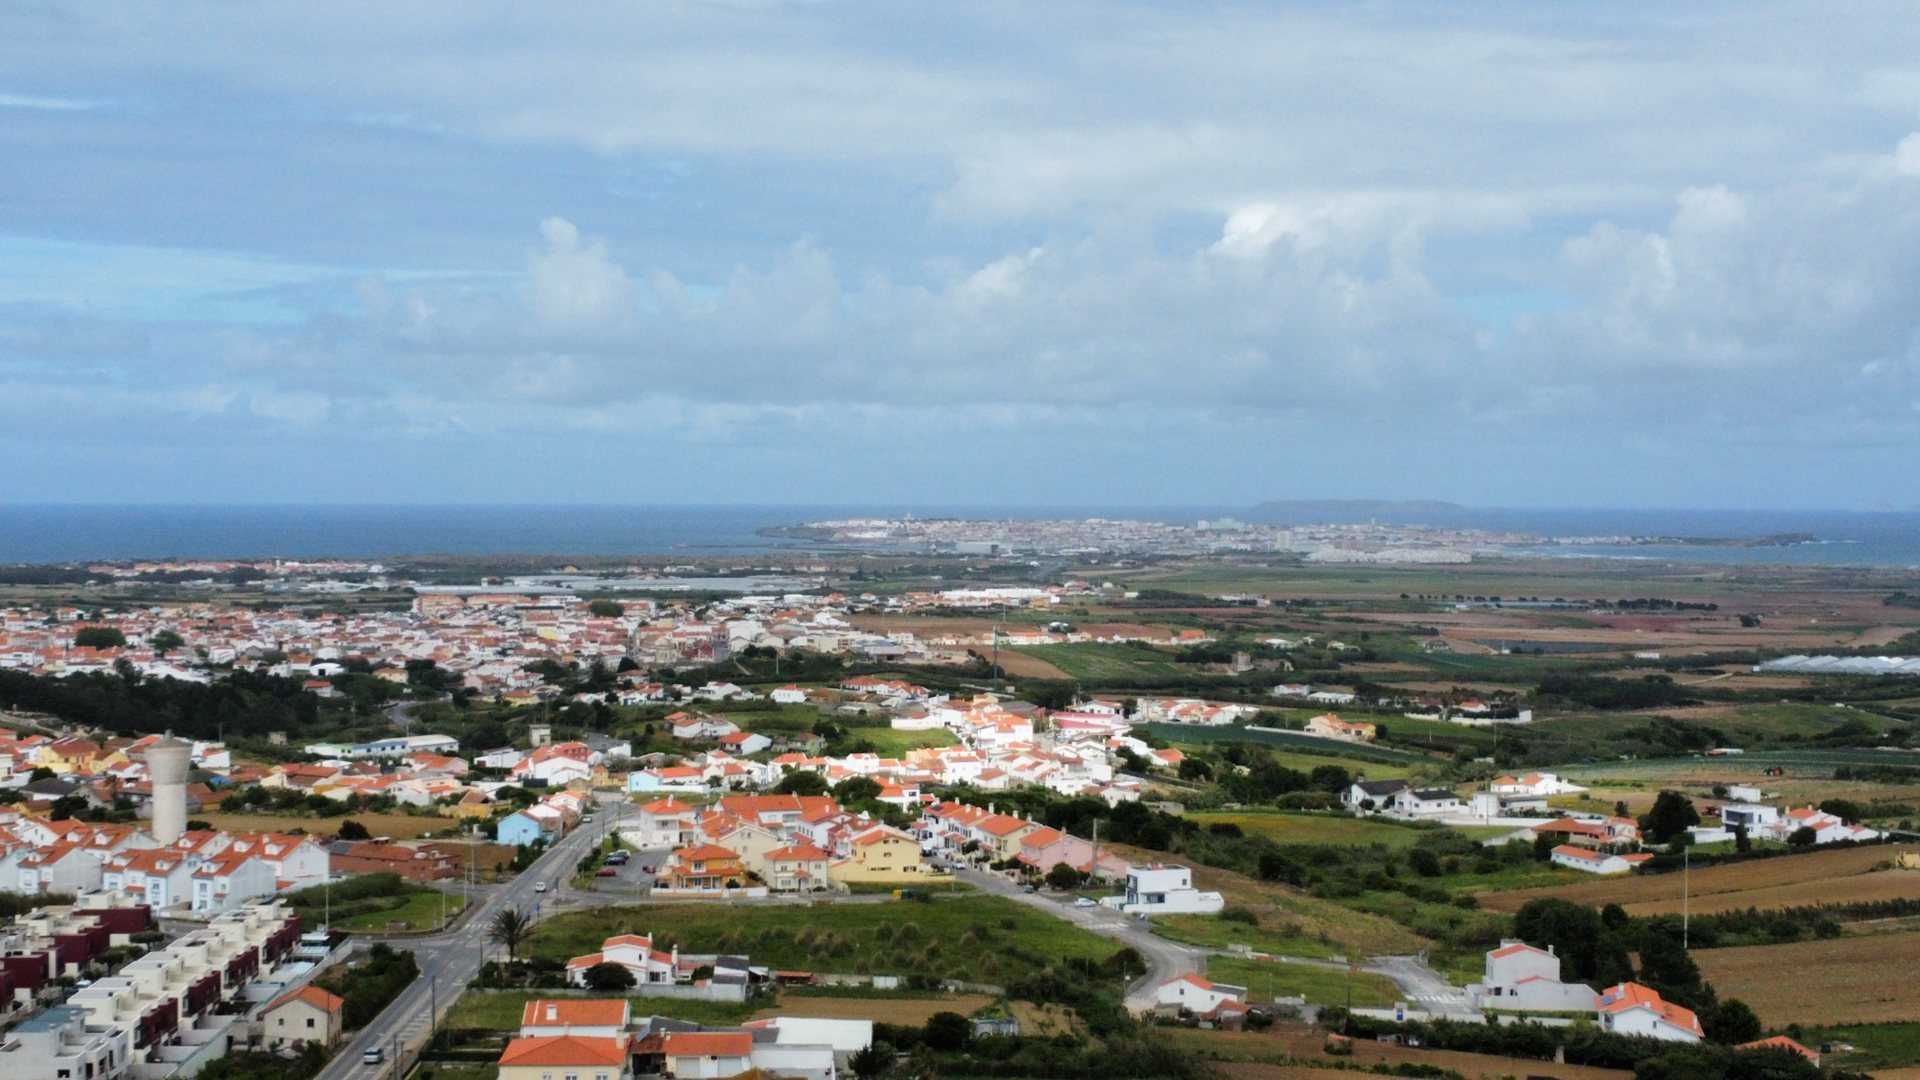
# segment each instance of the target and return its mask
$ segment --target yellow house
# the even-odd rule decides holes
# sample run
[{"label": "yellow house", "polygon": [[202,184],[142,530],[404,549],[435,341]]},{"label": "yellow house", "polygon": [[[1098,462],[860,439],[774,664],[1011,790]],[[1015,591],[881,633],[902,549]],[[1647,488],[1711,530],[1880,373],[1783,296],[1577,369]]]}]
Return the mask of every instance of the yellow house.
[{"label": "yellow house", "polygon": [[457,803],[442,806],[437,810],[440,815],[463,820],[488,820],[496,807],[483,793],[476,789],[468,791]]},{"label": "yellow house", "polygon": [[44,767],[61,776],[76,773],[87,775],[128,764],[130,760],[118,750],[107,752],[91,740],[78,737],[67,737],[43,744],[32,759],[33,767]]},{"label": "yellow house", "polygon": [[918,841],[905,833],[887,826],[876,826],[850,839],[851,853],[849,857],[829,865],[828,876],[834,881],[847,884],[864,883],[914,884],[946,879],[944,875],[937,875],[923,864]]}]

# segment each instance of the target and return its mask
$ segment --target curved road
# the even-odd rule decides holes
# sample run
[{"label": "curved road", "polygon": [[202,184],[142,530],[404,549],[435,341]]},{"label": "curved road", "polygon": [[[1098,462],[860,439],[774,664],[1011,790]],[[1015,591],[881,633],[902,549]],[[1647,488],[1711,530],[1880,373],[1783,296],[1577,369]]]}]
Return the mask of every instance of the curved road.
[{"label": "curved road", "polygon": [[1148,962],[1147,972],[1129,985],[1125,1003],[1130,1012],[1151,1010],[1156,1004],[1155,990],[1163,983],[1182,974],[1204,974],[1205,958],[1215,951],[1173,942],[1152,934],[1146,923],[1103,907],[1075,907],[1070,896],[1062,899],[1040,893],[1029,893],[997,874],[957,868],[955,877],[983,891],[999,895],[1074,923],[1135,950]]}]

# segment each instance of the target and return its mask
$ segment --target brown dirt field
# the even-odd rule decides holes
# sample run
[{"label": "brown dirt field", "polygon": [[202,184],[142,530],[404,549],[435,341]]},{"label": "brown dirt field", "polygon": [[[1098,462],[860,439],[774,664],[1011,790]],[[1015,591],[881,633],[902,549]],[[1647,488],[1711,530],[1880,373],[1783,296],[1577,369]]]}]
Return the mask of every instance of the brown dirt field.
[{"label": "brown dirt field", "polygon": [[[999,665],[1007,675],[1017,678],[1029,678],[1053,680],[1070,680],[1072,676],[1056,666],[1039,658],[1002,647],[998,655]],[[991,651],[978,648],[969,650],[974,655],[990,662],[994,659]]]},{"label": "brown dirt field", "polygon": [[[1894,870],[1727,893],[1693,897],[1689,908],[1695,914],[1709,914],[1727,910],[1754,908],[1762,910],[1827,903],[1849,903],[1920,897],[1920,871]],[[1680,912],[1683,907],[1679,898],[1623,905],[1631,915],[1646,915]]]},{"label": "brown dirt field", "polygon": [[[1872,846],[1852,849],[1784,856],[1692,872],[1689,890],[1696,901],[1718,894],[1735,894],[1811,882],[1827,882],[1862,874],[1878,863],[1893,860],[1895,848]],[[1570,885],[1477,894],[1482,908],[1511,913],[1527,901],[1542,897],[1556,897],[1590,905],[1656,903],[1679,898],[1683,886],[1679,875],[1667,874],[1654,876],[1628,875]]]},{"label": "brown dirt field", "polygon": [[240,814],[202,813],[196,819],[209,821],[216,829],[238,832],[272,831],[285,833],[296,830],[315,835],[333,835],[348,817],[364,825],[372,835],[408,839],[453,827],[452,819],[433,817],[416,817],[394,814],[365,814],[323,818]]},{"label": "brown dirt field", "polygon": [[1766,1025],[1777,1028],[1791,1022],[1817,1024],[1891,1023],[1920,1020],[1920,981],[1911,976],[1920,963],[1920,933],[1852,937],[1782,945],[1699,950],[1692,954],[1704,977],[1712,983],[1721,998],[1737,997],[1752,1007]]},{"label": "brown dirt field", "polygon": [[1273,1058],[1288,1057],[1320,1065],[1289,1065],[1258,1061],[1224,1061],[1217,1068],[1235,1080],[1328,1080],[1326,1065],[1342,1061],[1365,1070],[1382,1061],[1390,1065],[1406,1062],[1428,1064],[1457,1071],[1473,1080],[1523,1076],[1548,1076],[1568,1080],[1629,1080],[1631,1072],[1458,1052],[1405,1047],[1356,1040],[1351,1057],[1330,1057],[1323,1053],[1325,1033],[1275,1029],[1269,1033],[1180,1031],[1177,1037],[1198,1051],[1226,1058]]},{"label": "brown dirt field", "polygon": [[1119,636],[1133,636],[1162,641],[1171,641],[1172,631],[1166,627],[1126,623],[1076,623],[1074,632],[1087,634],[1097,638],[1107,638]]},{"label": "brown dirt field", "polygon": [[1859,647],[1887,645],[1913,631],[1911,627],[1888,625],[1882,625],[1863,632],[1856,637],[1852,644]]}]

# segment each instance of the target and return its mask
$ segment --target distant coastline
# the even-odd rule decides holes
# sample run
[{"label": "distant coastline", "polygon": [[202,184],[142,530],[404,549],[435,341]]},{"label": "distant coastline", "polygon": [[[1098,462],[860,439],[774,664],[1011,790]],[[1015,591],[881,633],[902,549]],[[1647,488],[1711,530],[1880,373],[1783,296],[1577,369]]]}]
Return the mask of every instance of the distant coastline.
[{"label": "distant coastline", "polygon": [[1540,554],[1618,556],[1620,538],[1635,537],[1630,554],[1702,562],[1886,566],[1920,566],[1920,514],[1910,512],[1485,509],[1440,502],[1341,500],[1267,503],[1249,507],[973,506],[378,506],[0,505],[0,563],[55,563],[107,559],[216,558],[389,558],[410,555],[494,555],[711,556],[806,551],[821,539],[807,523],[864,516],[1018,520],[1109,518],[1189,525],[1204,519],[1239,518],[1252,524],[1298,513],[1382,521],[1419,516],[1438,526],[1550,537],[1608,538],[1614,546],[1553,545]]}]

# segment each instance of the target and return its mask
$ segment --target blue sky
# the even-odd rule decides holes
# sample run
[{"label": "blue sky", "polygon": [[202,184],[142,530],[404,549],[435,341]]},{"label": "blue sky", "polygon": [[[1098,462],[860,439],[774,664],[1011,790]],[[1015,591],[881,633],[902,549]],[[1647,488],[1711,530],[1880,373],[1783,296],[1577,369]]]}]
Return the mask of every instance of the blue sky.
[{"label": "blue sky", "polygon": [[13,4],[0,20],[0,501],[1230,504],[1288,497],[1411,497],[1534,506],[1907,507],[1920,499],[1920,13],[1909,4],[1248,4],[732,2],[222,4]]}]

